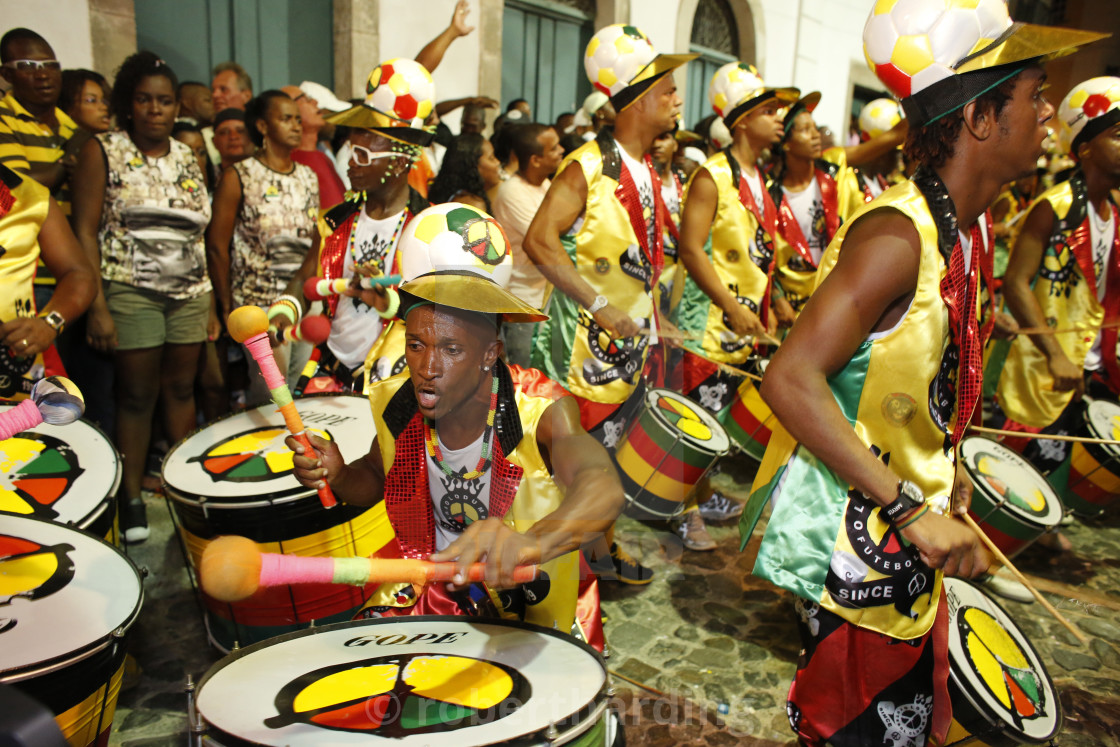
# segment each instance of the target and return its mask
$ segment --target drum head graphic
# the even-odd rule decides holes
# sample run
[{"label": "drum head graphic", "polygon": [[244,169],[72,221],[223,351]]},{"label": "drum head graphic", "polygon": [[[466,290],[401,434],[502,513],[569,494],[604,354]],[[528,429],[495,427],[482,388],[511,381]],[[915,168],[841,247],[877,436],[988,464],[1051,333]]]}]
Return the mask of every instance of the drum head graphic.
[{"label": "drum head graphic", "polygon": [[[54,426],[44,423],[0,442],[0,511],[36,517],[62,523],[82,524],[84,519],[116,491],[120,477],[120,465],[117,453],[105,435],[90,423],[80,420],[65,426]],[[10,408],[0,405],[0,413]]]},{"label": "drum head graphic", "polygon": [[725,431],[713,415],[699,405],[680,394],[664,389],[653,389],[646,393],[646,407],[662,423],[666,425],[668,430],[682,433],[685,441],[715,454],[725,453],[729,447],[729,440]]},{"label": "drum head graphic", "polygon": [[[1086,418],[1093,436],[1107,440],[1120,440],[1120,405],[1110,401],[1098,399],[1090,402],[1087,408]],[[1120,447],[1113,445],[1103,445],[1102,448],[1114,455],[1120,455]]]},{"label": "drum head graphic", "polygon": [[605,705],[606,672],[595,650],[555,631],[519,623],[481,622],[468,618],[416,616],[336,624],[276,638],[233,653],[210,670],[199,684],[198,709],[207,722],[222,732],[255,744],[302,746],[390,744],[405,747],[436,744],[474,745],[499,743],[537,733],[556,723],[561,732],[595,718],[595,704]]},{"label": "drum head graphic", "polygon": [[[292,473],[292,453],[284,443],[288,435],[283,418],[274,404],[269,403],[248,411],[225,417],[190,435],[175,446],[165,458],[162,471],[164,481],[174,498],[217,500],[243,500],[248,497],[305,494],[308,490],[299,485]],[[355,395],[331,395],[295,399],[295,403],[307,431],[338,443],[344,459],[349,462],[367,453],[374,435],[372,413],[367,398]]]},{"label": "drum head graphic", "polygon": [[970,437],[962,440],[960,447],[961,456],[970,475],[979,488],[991,496],[994,503],[1001,503],[1013,512],[1043,526],[1055,526],[1062,517],[1062,504],[1045,478],[1022,456],[1003,445],[984,437]]},{"label": "drum head graphic", "polygon": [[966,582],[946,577],[944,584],[950,617],[949,628],[949,649],[953,679],[972,703],[1018,741],[1042,742],[1052,737],[1060,725],[1061,708],[1049,676],[1030,643],[1005,612],[985,594]]},{"label": "drum head graphic", "polygon": [[6,677],[33,665],[37,666],[97,648],[109,639],[114,630],[131,625],[139,611],[142,595],[141,578],[132,563],[114,547],[83,532],[43,520],[6,515],[0,517],[0,676]]}]

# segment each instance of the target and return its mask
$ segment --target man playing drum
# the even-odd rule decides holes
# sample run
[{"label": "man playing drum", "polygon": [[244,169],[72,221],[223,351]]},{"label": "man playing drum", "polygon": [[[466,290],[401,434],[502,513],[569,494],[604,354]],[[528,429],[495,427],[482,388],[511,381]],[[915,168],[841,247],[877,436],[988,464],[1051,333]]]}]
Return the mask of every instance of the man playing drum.
[{"label": "man playing drum", "polygon": [[[370,387],[377,432],[367,456],[345,465],[335,443],[310,437],[318,455],[295,456],[295,477],[308,488],[328,483],[340,501],[357,505],[384,503],[402,557],[458,562],[462,580],[471,562],[484,562],[486,583],[450,591],[439,585],[415,590],[410,584],[382,585],[372,600],[378,614],[492,614],[513,612],[525,620],[566,631],[572,627],[580,571],[578,547],[606,531],[622,509],[624,492],[606,450],[580,426],[577,402],[538,371],[506,365],[501,359],[500,322],[528,324],[548,317],[503,289],[511,274],[512,256],[499,225],[485,213],[453,202],[421,211],[401,237],[400,318],[405,320],[407,371]],[[510,593],[516,565],[543,563],[538,580]],[[299,444],[289,438],[288,446],[301,455]]]},{"label": "man playing drum", "polygon": [[1033,171],[1054,110],[1042,95],[1045,76],[1039,62],[1101,35],[1012,23],[1002,2],[923,0],[883,0],[874,6],[864,31],[865,50],[882,82],[899,97],[910,121],[906,150],[921,166],[911,181],[893,187],[846,222],[822,257],[818,287],[769,367],[762,393],[783,426],[772,437],[741,524],[745,544],[764,505],[774,507],[753,571],[796,595],[803,649],[787,705],[792,727],[805,744],[853,745],[940,742],[949,726],[947,608],[942,591],[943,574],[971,577],[986,570],[991,560],[976,534],[950,514],[967,510],[972,486],[955,470],[954,449],[972,418],[979,398],[983,342],[994,323],[992,306],[981,302],[991,274],[990,232],[984,213],[1005,183]]},{"label": "man playing drum", "polygon": [[[1059,332],[1019,336],[1012,344],[999,381],[998,404],[1008,418],[1005,428],[1030,433],[1070,435],[1078,429],[1086,383],[1113,399],[1120,390],[1120,367],[1117,363],[1117,328],[1112,326],[1101,329],[1103,323],[1120,316],[1120,238],[1116,228],[1116,206],[1109,191],[1120,188],[1120,77],[1097,77],[1075,86],[1059,106],[1060,143],[1079,164],[1069,179],[1042,194],[1029,209],[1011,255],[1003,287],[1008,306],[1021,326],[1036,329],[1055,327]],[[1004,442],[1021,452],[1044,473],[1054,470],[1069,456],[1069,442],[1009,438]],[[1057,534],[1050,541],[1054,547],[1069,548],[1069,541]]]},{"label": "man playing drum", "polygon": [[[697,55],[656,55],[648,38],[633,26],[617,24],[600,29],[587,45],[584,67],[594,87],[608,95],[617,114],[614,129],[606,129],[563,161],[523,240],[523,250],[556,289],[548,304],[552,322],[537,328],[530,361],[577,398],[582,426],[611,450],[616,446],[631,412],[625,405],[638,386],[651,344],[657,342],[656,313],[659,302],[658,282],[663,266],[663,207],[660,180],[648,155],[656,138],[674,127],[682,105],[671,72]],[[632,584],[650,583],[653,574],[612,543],[610,549],[615,579]]]}]

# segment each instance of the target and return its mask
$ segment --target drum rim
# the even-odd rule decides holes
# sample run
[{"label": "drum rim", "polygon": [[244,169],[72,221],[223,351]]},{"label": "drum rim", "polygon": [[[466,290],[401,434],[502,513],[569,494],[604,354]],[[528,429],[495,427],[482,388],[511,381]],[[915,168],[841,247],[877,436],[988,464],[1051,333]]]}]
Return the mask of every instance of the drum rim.
[{"label": "drum rim", "polygon": [[[1093,437],[1104,439],[1108,439],[1108,436],[1099,432],[1095,426],[1091,414],[1095,406],[1100,405],[1095,409],[1101,409],[1107,407],[1114,410],[1113,415],[1120,415],[1120,404],[1111,400],[1098,398],[1088,402],[1084,409],[1083,419],[1086,426]],[[1112,444],[1100,444],[1101,448],[1114,458],[1120,457],[1120,446]]]},{"label": "drum rim", "polygon": [[[52,521],[30,516],[11,515],[16,518],[41,523],[75,532],[92,541],[102,544],[124,560],[136,579],[139,592],[134,609],[118,627],[106,632],[102,637],[91,643],[61,654],[40,661],[28,666],[6,670],[0,669],[0,683],[13,683],[52,673],[95,655],[117,640],[124,637],[135,623],[140,615],[145,597],[143,575],[133,561],[120,549],[100,537],[91,534],[73,525],[61,524]],[[114,634],[119,630],[120,636]]]},{"label": "drum rim", "polygon": [[[1018,453],[1001,443],[985,436],[977,435],[964,438],[960,444],[961,456],[964,463],[964,467],[976,489],[988,496],[1000,507],[1005,507],[1013,513],[1015,517],[1044,531],[1058,526],[1064,514],[1064,504],[1054,487],[1036,467]],[[965,442],[975,442],[981,441],[998,446],[1009,453],[1018,460],[1017,466],[1026,467],[1037,479],[1047,500],[1048,514],[1044,517],[1029,513],[1023,509],[1008,502],[1002,501],[985,482],[972,479],[977,473],[974,466],[964,453]],[[1045,519],[1052,519],[1052,523],[1046,523]]]},{"label": "drum rim", "polygon": [[[594,695],[582,706],[565,718],[574,718],[586,712],[588,717],[580,719],[574,726],[573,730],[585,723],[592,725],[598,722],[596,718],[608,704],[606,694],[611,685],[611,676],[602,654],[587,643],[559,630],[519,620],[505,620],[498,618],[485,618],[461,615],[410,615],[354,620],[313,627],[280,635],[231,652],[212,665],[197,682],[195,700],[197,709],[202,691],[208,682],[227,666],[244,657],[266,648],[276,646],[291,640],[339,629],[358,629],[408,621],[441,622],[493,625],[500,627],[518,628],[556,638],[568,644],[574,645],[592,656],[602,669],[604,675],[602,684]],[[511,739],[489,744],[538,744],[529,740],[540,730]],[[223,734],[228,733],[211,723],[199,707],[198,714],[205,726]],[[564,744],[559,739],[570,734],[574,738],[580,736],[585,730],[573,732],[570,728],[551,743]],[[233,734],[229,735],[243,744],[259,744]]]},{"label": "drum rim", "polygon": [[[273,402],[266,402],[255,407],[226,414],[194,429],[172,446],[165,455],[160,465],[160,481],[165,491],[178,493],[181,497],[175,499],[187,505],[197,505],[217,506],[222,500],[212,498],[203,493],[196,493],[171,485],[168,481],[165,474],[167,462],[178,449],[190,439],[216,424],[269,406],[276,407]],[[293,398],[293,403],[322,398],[350,398],[369,401],[365,395],[351,392],[319,392]],[[273,493],[259,494],[263,500],[265,496],[287,497],[299,493],[308,496],[315,494],[316,490],[300,487]],[[192,501],[185,496],[194,496],[203,500]]]},{"label": "drum rim", "polygon": [[[1013,739],[1018,743],[1045,744],[1059,733],[1064,722],[1064,716],[1057,690],[1049,673],[1042,661],[1041,657],[1027,636],[1015,624],[1015,628],[1019,633],[1018,641],[1024,644],[1034,658],[1056,705],[1054,730],[1045,737],[1032,737],[1021,732],[1016,733],[1011,725],[1001,718],[993,719],[997,732],[1002,736]],[[957,685],[958,690],[974,709],[984,714],[988,713],[988,702],[961,676],[950,665],[950,677]],[[1008,614],[1007,610],[992,597],[970,581],[958,578],[945,578],[942,582],[952,581],[953,585],[964,584],[990,602],[1014,625],[1014,619]]]},{"label": "drum rim", "polygon": [[[97,424],[81,416],[74,422],[80,422],[91,429],[104,440],[115,459],[115,473],[109,490],[102,502],[97,504],[94,509],[102,505],[107,501],[111,501],[119,489],[123,476],[123,461],[120,454],[112,440]],[[88,514],[80,520],[85,524],[74,522],[64,524],[85,528],[104,512],[96,510],[96,514]],[[0,407],[9,408],[16,406],[8,403],[0,403]],[[34,428],[28,430],[35,431]]]},{"label": "drum rim", "polygon": [[646,408],[634,418],[634,423],[631,429],[636,428],[641,415],[647,411],[663,425],[667,425],[657,413],[655,401],[651,401],[653,397],[668,394],[698,412],[704,420],[704,425],[708,426],[714,436],[718,435],[722,437],[723,441],[720,448],[714,448],[711,441],[699,441],[683,431],[679,431],[683,440],[692,446],[711,453],[716,457],[724,456],[730,451],[731,440],[723,425],[714,414],[679,392],[661,387],[650,387],[645,393],[643,401]]}]

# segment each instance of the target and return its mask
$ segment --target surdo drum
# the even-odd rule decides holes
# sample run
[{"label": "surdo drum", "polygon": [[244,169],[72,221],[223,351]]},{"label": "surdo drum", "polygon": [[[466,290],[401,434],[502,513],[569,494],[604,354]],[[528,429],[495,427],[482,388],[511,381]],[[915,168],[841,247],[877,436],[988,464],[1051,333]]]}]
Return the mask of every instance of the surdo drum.
[{"label": "surdo drum", "polygon": [[[1120,446],[1075,442],[1071,451],[1067,489],[1062,496],[1066,506],[1076,515],[1088,518],[1097,516],[1120,496]],[[1106,400],[1091,401],[1084,411],[1080,435],[1107,440],[1120,440],[1120,404]]]},{"label": "surdo drum", "polygon": [[69,744],[78,747],[107,743],[123,675],[125,658],[124,637],[140,612],[143,595],[141,577],[133,564],[115,547],[84,532],[36,518],[0,515],[0,684],[14,686],[50,709]]},{"label": "surdo drum", "polygon": [[[114,503],[121,476],[121,463],[117,452],[110,441],[99,428],[84,419],[63,426],[44,423],[0,442],[0,511],[39,518],[74,526],[106,539],[116,540]],[[0,413],[14,406],[0,404]]]},{"label": "surdo drum", "polygon": [[[270,403],[255,409],[228,416],[188,436],[169,452],[163,464],[162,476],[192,571],[198,567],[203,550],[216,536],[232,534],[251,538],[266,552],[328,557],[371,556],[393,537],[383,506],[369,508],[341,505],[329,510],[323,508],[315,491],[300,486],[292,474],[293,454],[283,442],[288,434],[276,406]],[[224,604],[202,593],[208,634],[213,645],[228,652],[235,643],[245,645],[306,627],[310,622],[327,623],[350,619],[368,597],[367,589],[338,585],[308,585],[265,588],[243,602]],[[299,398],[294,401],[308,431],[337,443],[347,463],[367,453],[375,433],[369,402],[363,396],[337,394]]]},{"label": "surdo drum", "polygon": [[987,438],[974,436],[961,440],[959,449],[963,465],[974,486],[969,513],[1006,556],[1014,556],[1047,532],[1057,529],[1063,515],[1063,505],[1051,485],[1025,458],[1003,445]]},{"label": "surdo drum", "polygon": [[666,389],[650,389],[645,394],[644,407],[618,445],[615,455],[627,500],[633,513],[644,517],[667,518],[677,515],[683,510],[685,499],[716,461],[728,451],[729,441],[726,433],[715,417],[702,407],[682,395]]},{"label": "surdo drum", "polygon": [[462,746],[500,744],[599,747],[607,744],[608,677],[600,655],[587,645],[555,630],[523,623],[447,616],[420,616],[341,623],[293,633],[237,651],[215,664],[198,683],[197,712],[205,732],[203,744],[308,747],[379,744],[408,747],[442,744]]},{"label": "surdo drum", "polygon": [[723,419],[729,438],[744,452],[757,461],[761,461],[772,435],[773,414],[769,407],[763,400],[753,380],[745,377],[737,391],[736,396]]},{"label": "surdo drum", "polygon": [[1045,743],[1058,733],[1062,721],[1061,708],[1055,689],[1036,651],[1003,609],[981,590],[967,582],[953,578],[944,578],[944,588],[949,615],[950,693],[954,718],[945,744],[976,744],[1004,747],[1026,743],[1035,744]]}]

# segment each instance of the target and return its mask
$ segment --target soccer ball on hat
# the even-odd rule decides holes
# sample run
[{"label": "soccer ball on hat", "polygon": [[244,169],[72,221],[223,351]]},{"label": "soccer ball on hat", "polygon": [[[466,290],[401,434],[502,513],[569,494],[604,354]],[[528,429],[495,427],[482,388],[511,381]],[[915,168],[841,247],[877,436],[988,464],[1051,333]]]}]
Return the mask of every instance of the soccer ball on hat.
[{"label": "soccer ball on hat", "polygon": [[452,270],[469,272],[492,280],[506,288],[511,276],[513,261],[508,242],[502,228],[490,215],[472,206],[453,202],[433,205],[418,213],[410,222],[402,234],[400,244],[402,282],[408,282],[431,272]]},{"label": "soccer ball on hat", "polygon": [[888,131],[901,120],[901,108],[894,100],[886,98],[879,98],[869,102],[863,107],[859,116],[859,125],[862,137],[865,141],[879,136]]},{"label": "soccer ball on hat", "polygon": [[865,57],[870,67],[893,94],[900,98],[906,98],[939,81],[955,75],[955,68],[962,59],[988,46],[1012,25],[1005,0],[877,0],[865,25],[863,35]]},{"label": "soccer ball on hat", "polygon": [[757,69],[752,65],[740,62],[732,62],[724,65],[717,70],[709,84],[708,95],[713,109],[721,118],[726,117],[733,108],[749,95],[764,88],[764,84]]},{"label": "soccer ball on hat", "polygon": [[1103,76],[1090,79],[1076,85],[1061,102],[1058,111],[1058,118],[1060,122],[1059,143],[1062,152],[1071,152],[1073,141],[1081,132],[1085,125],[1090,121],[1120,107],[1120,77]]},{"label": "soccer ball on hat", "polygon": [[655,58],[656,54],[650,41],[643,32],[634,26],[623,24],[613,24],[597,31],[587,45],[584,56],[584,65],[587,76],[594,88],[611,97],[625,89],[639,72]]},{"label": "soccer ball on hat", "polygon": [[414,60],[402,58],[396,58],[379,64],[371,73],[367,81],[365,105],[417,127],[432,114],[434,103],[434,84],[430,74],[424,66]]}]

